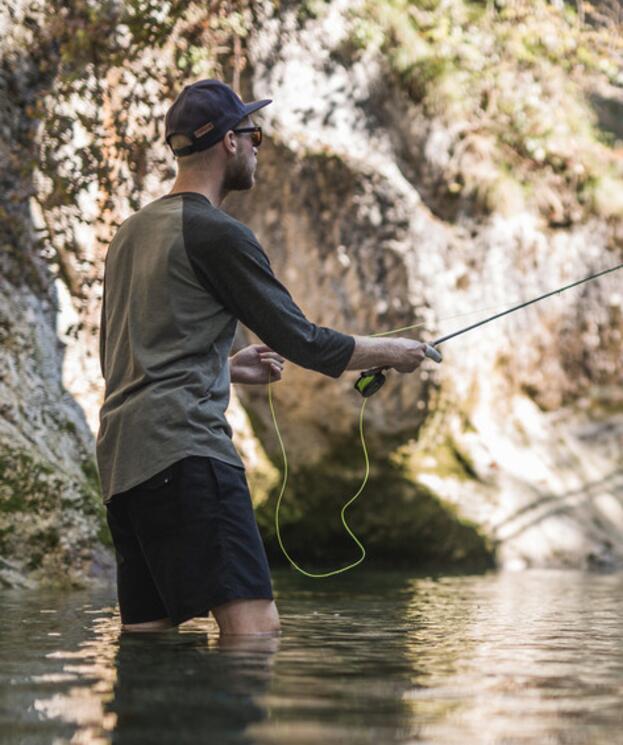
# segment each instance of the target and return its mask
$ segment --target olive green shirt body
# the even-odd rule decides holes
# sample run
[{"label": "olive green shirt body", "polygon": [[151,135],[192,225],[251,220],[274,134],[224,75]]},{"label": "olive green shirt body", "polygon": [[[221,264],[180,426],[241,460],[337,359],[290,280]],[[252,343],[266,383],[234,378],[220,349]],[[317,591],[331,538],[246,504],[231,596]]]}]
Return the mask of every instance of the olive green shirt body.
[{"label": "olive green shirt body", "polygon": [[232,441],[232,430],[224,415],[230,400],[229,355],[239,319],[266,344],[294,363],[336,378],[346,369],[354,348],[354,337],[309,322],[273,272],[268,258],[251,230],[195,192],[180,192],[155,200],[121,223],[106,255],[99,341],[101,370],[106,383],[96,444],[96,454],[104,502],[142,482],[187,455],[207,455],[239,467],[245,467]]}]

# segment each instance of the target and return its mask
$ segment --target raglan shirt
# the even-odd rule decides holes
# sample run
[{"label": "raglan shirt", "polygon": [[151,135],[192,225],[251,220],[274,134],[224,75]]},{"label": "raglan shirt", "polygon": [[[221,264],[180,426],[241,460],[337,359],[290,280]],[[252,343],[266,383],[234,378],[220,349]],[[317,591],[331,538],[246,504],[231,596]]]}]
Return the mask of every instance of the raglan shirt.
[{"label": "raglan shirt", "polygon": [[225,417],[230,395],[229,355],[239,320],[272,349],[296,364],[337,379],[346,368],[356,343],[353,337],[309,321],[273,272],[268,257],[251,230],[196,192],[180,192],[155,200],[124,221],[113,238],[106,255],[99,341],[100,364],[105,383],[104,399],[100,409],[96,453],[104,502],[144,481],[188,454],[210,456],[239,467],[245,467],[232,441],[232,430]]}]

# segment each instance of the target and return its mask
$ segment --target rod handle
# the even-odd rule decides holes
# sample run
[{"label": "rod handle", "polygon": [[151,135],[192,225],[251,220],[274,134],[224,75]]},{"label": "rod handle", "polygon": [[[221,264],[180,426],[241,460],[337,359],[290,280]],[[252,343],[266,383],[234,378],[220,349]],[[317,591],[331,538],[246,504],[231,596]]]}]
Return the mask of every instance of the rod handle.
[{"label": "rod handle", "polygon": [[442,356],[440,352],[434,347],[426,343],[425,356],[433,360],[439,364],[442,360]]}]

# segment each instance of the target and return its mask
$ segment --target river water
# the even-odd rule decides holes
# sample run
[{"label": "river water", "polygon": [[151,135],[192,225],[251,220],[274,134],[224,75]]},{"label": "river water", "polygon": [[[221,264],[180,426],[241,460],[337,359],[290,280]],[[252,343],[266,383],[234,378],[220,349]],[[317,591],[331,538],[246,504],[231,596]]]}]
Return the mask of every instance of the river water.
[{"label": "river water", "polygon": [[0,590],[0,742],[4,745],[211,743],[285,744],[426,743],[445,745],[511,745],[527,743],[571,745],[623,743],[623,575],[552,571],[508,572],[469,576],[418,576],[360,568],[330,579],[312,580],[284,569],[273,572],[274,591],[282,622],[282,636],[221,644],[213,618],[194,619],[175,630],[149,634],[120,634],[114,586],[75,592]]}]

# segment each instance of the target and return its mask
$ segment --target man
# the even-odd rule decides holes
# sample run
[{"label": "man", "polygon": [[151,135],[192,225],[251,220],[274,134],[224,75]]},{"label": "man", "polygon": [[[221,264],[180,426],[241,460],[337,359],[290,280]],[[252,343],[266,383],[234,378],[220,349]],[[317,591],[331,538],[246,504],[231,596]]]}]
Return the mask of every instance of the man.
[{"label": "man", "polygon": [[[166,114],[166,141],[178,159],[179,173],[171,191],[123,221],[106,255],[100,336],[100,361],[106,385],[97,440],[97,457],[108,521],[116,552],[118,594],[123,631],[150,631],[171,628],[195,616],[214,615],[222,635],[279,633],[280,623],[273,596],[269,567],[256,523],[242,461],[233,444],[226,417],[230,383],[258,384],[280,379],[285,359],[337,379],[343,371],[382,366],[410,373],[423,362],[425,345],[415,340],[351,336],[309,322],[272,271],[268,257],[251,230],[219,208],[229,191],[252,189],[262,132],[250,115],[272,101],[266,99],[245,105],[233,90],[218,80],[203,80],[185,87]],[[238,320],[254,331],[265,344],[249,346],[228,359]]]}]

